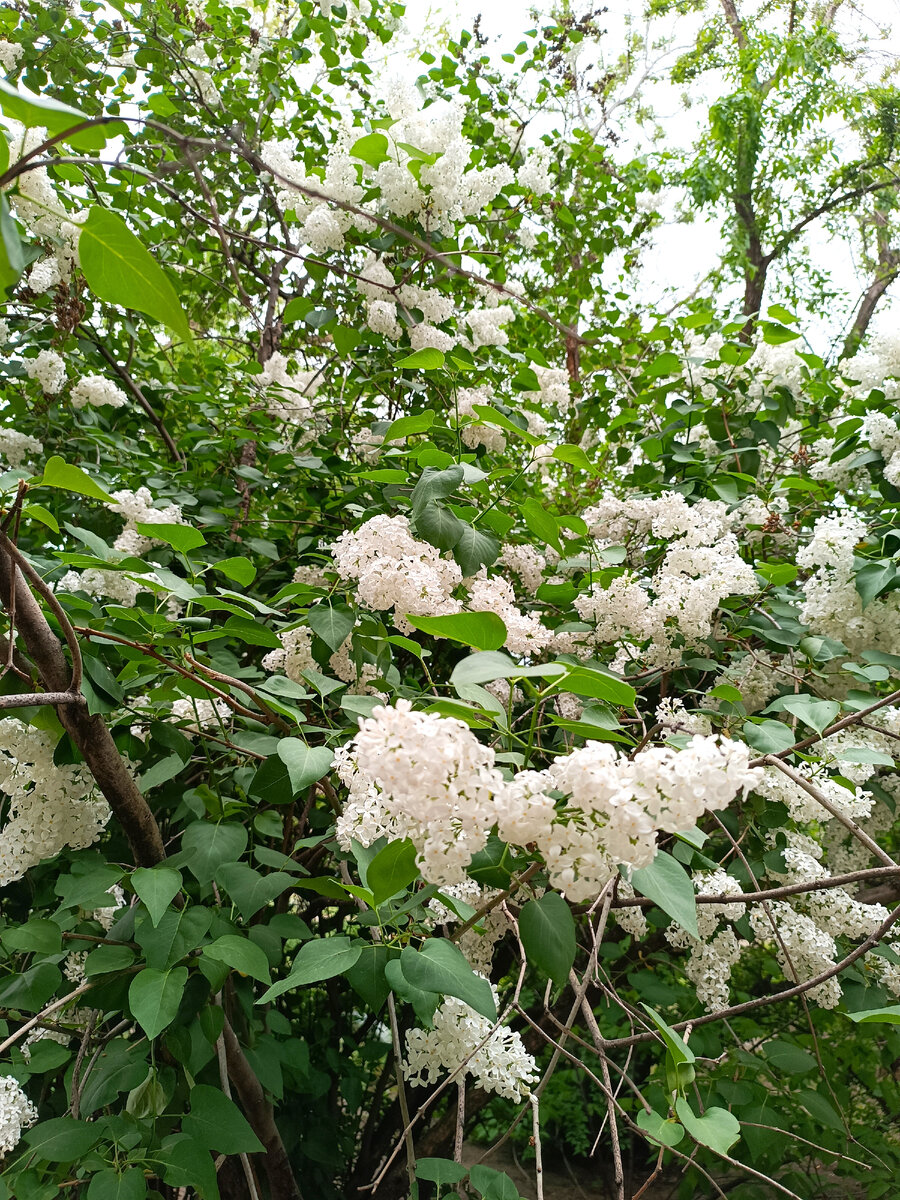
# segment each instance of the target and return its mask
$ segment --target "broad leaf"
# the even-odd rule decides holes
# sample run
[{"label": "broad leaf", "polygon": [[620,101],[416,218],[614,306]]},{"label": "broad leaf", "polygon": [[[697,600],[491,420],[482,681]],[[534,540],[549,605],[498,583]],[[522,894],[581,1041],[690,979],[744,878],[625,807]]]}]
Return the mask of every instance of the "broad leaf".
[{"label": "broad leaf", "polygon": [[263,1152],[264,1147],[235,1103],[219,1089],[205,1085],[197,1085],[189,1092],[190,1113],[182,1119],[182,1128],[185,1133],[206,1149],[231,1154]]},{"label": "broad leaf", "polygon": [[173,899],[182,887],[182,877],[179,871],[163,866],[157,866],[153,868],[138,868],[132,873],[131,881],[136,893],[148,909],[152,923],[156,927]]},{"label": "broad leaf", "polygon": [[740,1123],[730,1112],[719,1107],[708,1107],[702,1116],[697,1117],[684,1097],[679,1096],[675,1102],[675,1112],[688,1134],[701,1144],[720,1154],[727,1154],[730,1149],[740,1138]]},{"label": "broad leaf", "polygon": [[486,651],[497,650],[505,643],[507,636],[507,629],[501,618],[492,612],[466,612],[436,617],[406,615],[406,620],[415,628],[430,635],[455,641]]},{"label": "broad leaf", "polygon": [[137,531],[144,536],[165,543],[183,554],[207,544],[205,538],[201,532],[188,525],[169,523],[151,523],[137,522]]},{"label": "broad leaf", "polygon": [[665,1119],[653,1110],[649,1111],[642,1109],[638,1113],[636,1119],[637,1125],[648,1134],[650,1138],[658,1143],[671,1148],[679,1144],[684,1136],[684,1128],[672,1119]]},{"label": "broad leaf", "polygon": [[368,865],[366,876],[366,884],[372,894],[375,907],[379,906],[395,894],[403,890],[419,876],[415,847],[410,839],[391,842],[376,854]]},{"label": "broad leaf", "polygon": [[68,464],[59,456],[52,456],[46,463],[43,475],[39,482],[31,486],[52,487],[97,499],[109,504],[115,504],[113,497],[98,485],[79,467]]},{"label": "broad leaf", "polygon": [[182,849],[185,863],[200,884],[211,883],[220,864],[238,861],[246,848],[249,836],[244,826],[234,823],[213,824],[204,821],[191,822],[182,837]]},{"label": "broad leaf", "polygon": [[310,747],[298,738],[284,738],[279,741],[277,754],[287,768],[294,794],[298,793],[324,777],[330,771],[334,758],[333,752],[323,747]]},{"label": "broad leaf", "polygon": [[695,892],[690,878],[682,865],[668,853],[659,851],[653,861],[647,867],[632,870],[631,881],[635,891],[650,899],[694,938],[699,938]]},{"label": "broad leaf", "polygon": [[302,945],[295,958],[289,976],[277,982],[264,993],[257,1003],[266,1003],[285,992],[310,983],[322,981],[348,971],[359,959],[364,943],[342,936],[319,938]]},{"label": "broad leaf", "polygon": [[550,977],[557,987],[564,987],[575,958],[576,948],[576,936],[575,923],[569,906],[557,892],[546,892],[541,898],[528,901],[523,907],[519,917],[519,928],[528,963],[536,966]]},{"label": "broad leaf", "polygon": [[247,937],[225,934],[203,949],[203,953],[209,957],[225,963],[243,975],[247,975],[268,985],[271,981],[268,960],[263,950]]},{"label": "broad leaf", "polygon": [[109,303],[142,312],[161,321],[186,341],[191,337],[190,327],[175,290],[166,275],[147,250],[118,215],[98,206],[92,206],[81,230],[78,245],[81,265],[87,284],[98,298]]},{"label": "broad leaf", "polygon": [[129,988],[129,1003],[132,1014],[150,1040],[158,1036],[172,1021],[177,1013],[188,977],[187,967],[180,966],[167,971],[146,968],[134,977]]},{"label": "broad leaf", "polygon": [[476,975],[458,947],[454,943],[442,938],[429,938],[419,952],[407,945],[402,951],[400,961],[402,973],[409,983],[423,991],[436,993],[443,996],[453,996],[462,1000],[481,1015],[493,1021],[497,1020],[497,1011],[490,985],[485,979]]},{"label": "broad leaf", "polygon": [[321,638],[334,653],[338,651],[352,631],[355,623],[355,615],[347,605],[333,605],[329,602],[324,601],[310,608],[307,619],[309,626],[317,636]]}]

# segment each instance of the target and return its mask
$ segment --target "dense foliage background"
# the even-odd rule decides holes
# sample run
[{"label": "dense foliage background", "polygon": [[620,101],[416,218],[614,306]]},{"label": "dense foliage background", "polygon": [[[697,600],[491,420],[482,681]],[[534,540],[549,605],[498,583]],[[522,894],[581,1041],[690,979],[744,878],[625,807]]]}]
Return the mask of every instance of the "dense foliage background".
[{"label": "dense foliage background", "polygon": [[[544,1167],[590,1160],[607,1196],[762,1197],[891,1196],[897,1175],[900,869],[896,833],[900,729],[899,340],[886,298],[897,273],[897,71],[874,4],[653,0],[614,41],[598,11],[526,16],[496,56],[475,29],[410,55],[402,5],[370,0],[269,5],[75,2],[0,9],[0,227],[2,422],[0,837],[0,1198],[101,1200],[519,1196],[490,1149],[508,1138],[541,1197]],[[722,250],[698,285],[691,261],[663,301],[649,296],[646,272],[685,222],[703,219]],[[680,146],[659,115],[680,91],[703,117]]]}]

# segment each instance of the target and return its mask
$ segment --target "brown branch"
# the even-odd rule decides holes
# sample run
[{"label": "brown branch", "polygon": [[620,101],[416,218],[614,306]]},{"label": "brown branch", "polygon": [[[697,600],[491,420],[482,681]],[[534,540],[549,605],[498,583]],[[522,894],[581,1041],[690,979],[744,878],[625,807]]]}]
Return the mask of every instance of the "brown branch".
[{"label": "brown branch", "polygon": [[[733,894],[701,894],[696,896],[696,904],[729,904],[762,902],[812,892],[825,890],[871,879],[878,879],[895,875],[900,876],[900,866],[882,866],[769,889]],[[636,907],[653,907],[656,902],[644,897],[637,896],[625,898],[617,897],[611,904],[612,909]]]},{"label": "brown branch", "polygon": [[746,35],[739,14],[738,14],[734,0],[721,0],[722,5],[726,19],[739,51],[743,52],[747,47],[747,42]]}]

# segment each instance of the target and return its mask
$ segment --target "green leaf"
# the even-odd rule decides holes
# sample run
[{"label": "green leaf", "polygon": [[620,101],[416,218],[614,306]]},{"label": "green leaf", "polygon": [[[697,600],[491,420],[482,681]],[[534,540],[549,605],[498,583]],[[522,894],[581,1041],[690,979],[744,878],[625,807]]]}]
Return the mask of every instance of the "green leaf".
[{"label": "green leaf", "polygon": [[497,538],[464,523],[452,548],[455,558],[465,578],[473,577],[482,566],[490,566],[498,559],[502,546]]},{"label": "green leaf", "polygon": [[203,948],[204,955],[226,964],[245,976],[249,976],[268,985],[271,981],[268,959],[262,949],[248,938],[235,935],[223,935],[211,944]]},{"label": "green leaf", "polygon": [[277,982],[264,993],[257,1003],[267,1003],[285,992],[307,984],[324,980],[344,973],[354,966],[361,955],[364,943],[344,936],[336,936],[316,939],[303,944],[294,959],[289,976]]},{"label": "green leaf", "polygon": [[551,457],[574,466],[579,469],[592,473],[594,469],[585,453],[580,447],[568,444],[557,446]]},{"label": "green leaf", "polygon": [[526,667],[516,663],[506,655],[496,650],[472,654],[458,663],[451,674],[451,682],[455,685],[478,684],[500,679],[527,677],[536,677],[555,679],[566,674],[566,667],[561,664],[551,664],[530,666]]},{"label": "green leaf", "polygon": [[81,267],[89,287],[100,300],[126,308],[135,309],[157,319],[185,340],[190,340],[191,333],[187,318],[169,279],[147,250],[119,216],[99,206],[92,206],[81,230],[78,245]]},{"label": "green leaf", "polygon": [[898,574],[896,566],[891,560],[881,560],[866,565],[857,572],[855,578],[855,585],[858,593],[862,599],[864,608],[880,595],[888,589],[897,578]]},{"label": "green leaf", "polygon": [[653,861],[647,867],[632,870],[631,881],[636,891],[650,899],[694,938],[699,938],[695,893],[691,880],[684,868],[676,859],[666,852],[659,851]]},{"label": "green leaf", "polygon": [[179,871],[163,866],[157,866],[153,868],[138,868],[132,873],[131,881],[136,893],[148,909],[153,926],[157,927],[169,904],[182,887],[182,877]]},{"label": "green leaf", "polygon": [[150,523],[138,522],[136,527],[139,533],[146,537],[165,543],[183,554],[207,544],[204,535],[191,526],[171,523]]},{"label": "green leaf", "polygon": [[410,946],[404,947],[400,959],[402,974],[410,984],[423,991],[457,997],[481,1015],[493,1021],[497,1020],[497,1009],[489,983],[474,972],[460,950],[455,944],[444,938],[429,938],[421,950],[417,951]]},{"label": "green leaf", "polygon": [[2,943],[7,949],[42,954],[54,954],[60,952],[62,944],[62,935],[60,927],[56,922],[45,918],[31,917],[21,926],[10,926],[4,929],[2,935]]},{"label": "green leaf", "polygon": [[684,1128],[672,1119],[665,1119],[653,1110],[649,1111],[641,1109],[636,1118],[637,1125],[654,1141],[670,1148],[678,1145],[684,1136]]},{"label": "green leaf", "polygon": [[165,1182],[175,1187],[192,1187],[202,1200],[220,1200],[214,1161],[204,1146],[183,1135],[176,1135],[175,1139],[167,1138],[162,1147],[154,1156],[163,1166],[163,1177]]},{"label": "green leaf", "polygon": [[900,1024],[900,1004],[881,1009],[863,1010],[846,1014],[850,1020],[856,1023],[868,1024],[875,1023]]},{"label": "green leaf", "polygon": [[529,530],[543,542],[552,546],[561,554],[562,550],[559,534],[559,524],[556,518],[547,511],[546,507],[530,496],[521,506],[522,515]]},{"label": "green leaf", "polygon": [[420,875],[416,860],[417,854],[413,843],[409,838],[399,841],[392,841],[375,855],[367,867],[366,883],[373,896],[375,907],[379,906],[413,882]]},{"label": "green leaf", "polygon": [[715,1106],[708,1107],[702,1117],[696,1116],[685,1098],[680,1095],[675,1102],[676,1114],[686,1130],[696,1141],[718,1153],[725,1155],[740,1138],[740,1123],[729,1111]]},{"label": "green leaf", "polygon": [[354,143],[350,150],[350,155],[374,167],[378,166],[389,159],[388,148],[388,138],[382,133],[374,132],[363,136]]},{"label": "green leaf", "polygon": [[433,410],[428,409],[420,413],[398,418],[389,425],[383,436],[384,445],[396,440],[404,439],[414,435],[426,432],[432,426],[436,415]]},{"label": "green leaf", "polygon": [[642,1006],[647,1013],[662,1036],[669,1053],[677,1064],[693,1064],[695,1060],[695,1055],[675,1030],[668,1026],[655,1010],[642,1001]]},{"label": "green leaf", "polygon": [[255,567],[244,555],[220,560],[213,565],[215,570],[223,574],[228,578],[246,587],[253,582],[257,572]]},{"label": "green leaf", "polygon": [[133,1166],[120,1173],[112,1169],[106,1169],[92,1175],[86,1194],[86,1200],[144,1200],[147,1194],[145,1177],[142,1170]]},{"label": "green leaf", "polygon": [[32,486],[43,486],[56,488],[97,499],[109,504],[115,504],[113,497],[100,487],[79,467],[68,464],[59,456],[52,456],[45,465],[43,476],[40,481]]},{"label": "green leaf", "polygon": [[445,551],[452,550],[460,540],[465,530],[470,528],[445,505],[437,502],[424,503],[415,513],[415,529],[418,534],[438,549]]},{"label": "green leaf", "polygon": [[745,722],[742,728],[743,737],[750,746],[764,754],[776,754],[788,749],[794,744],[796,740],[792,731],[786,724],[778,721],[764,719],[756,722],[750,721]]},{"label": "green leaf", "polygon": [[633,708],[636,701],[636,692],[630,685],[619,678],[601,671],[579,666],[571,671],[560,683],[560,687],[579,696],[600,699],[616,706]]},{"label": "green leaf", "polygon": [[423,1181],[430,1182],[440,1185],[460,1182],[468,1173],[468,1168],[451,1160],[443,1158],[426,1158],[419,1158],[416,1163],[416,1178]]},{"label": "green leaf", "polygon": [[99,1127],[68,1116],[62,1116],[42,1122],[24,1134],[24,1142],[42,1161],[66,1163],[79,1160],[96,1144],[100,1137]]},{"label": "green leaf", "polygon": [[789,712],[818,733],[822,733],[837,718],[841,711],[841,705],[834,701],[820,700],[807,695],[790,695],[780,699],[780,707]]},{"label": "green leaf", "polygon": [[205,1085],[196,1085],[190,1092],[190,1113],[182,1119],[182,1131],[206,1149],[229,1154],[254,1153],[264,1151],[264,1147],[235,1103],[219,1089]]},{"label": "green leaf", "polygon": [[295,795],[319,780],[329,773],[334,757],[332,750],[322,747],[310,747],[298,738],[284,738],[279,741],[277,752],[279,757],[284,763],[288,770],[292,787]]},{"label": "green leaf", "polygon": [[550,977],[556,986],[562,988],[567,984],[569,972],[574,962],[576,950],[576,934],[575,923],[569,906],[557,892],[546,892],[542,897],[528,901],[522,908],[519,918],[519,928],[528,963],[536,966]]},{"label": "green leaf", "polygon": [[150,1040],[158,1036],[173,1020],[178,1010],[188,977],[188,969],[181,966],[165,971],[146,968],[134,977],[129,988],[129,1004],[132,1014]]},{"label": "green leaf", "polygon": [[401,359],[395,361],[394,366],[399,368],[410,369],[432,370],[441,368],[444,364],[445,356],[443,352],[434,348],[423,348]]},{"label": "green leaf", "polygon": [[17,283],[25,268],[25,258],[18,227],[12,216],[6,195],[1,195],[0,200],[0,287],[7,290]]},{"label": "green leaf", "polygon": [[466,475],[462,465],[454,464],[441,471],[430,466],[424,471],[414,487],[411,497],[414,515],[418,513],[424,506],[435,500],[445,499],[454,494]]},{"label": "green leaf", "polygon": [[274,900],[286,890],[294,881],[294,876],[285,872],[274,872],[264,876],[246,863],[223,863],[216,872],[216,881],[224,887],[236,905],[245,921],[249,921],[263,906]]},{"label": "green leaf", "polygon": [[60,528],[53,514],[41,504],[28,504],[23,508],[22,513],[23,517],[36,520],[40,522],[49,528],[55,533],[59,534]]},{"label": "green leaf", "polygon": [[269,757],[259,766],[250,783],[248,790],[249,796],[266,804],[288,804],[294,797],[289,773],[287,767],[278,755],[274,754]]},{"label": "green leaf", "polygon": [[322,639],[333,652],[338,651],[352,631],[355,623],[355,614],[347,605],[333,605],[326,600],[308,609],[308,624],[315,634]]},{"label": "green leaf", "polygon": [[481,1164],[474,1164],[470,1170],[470,1183],[479,1193],[483,1200],[521,1200],[517,1187],[507,1174]]},{"label": "green leaf", "polygon": [[[89,120],[89,116],[66,104],[48,97],[35,95],[20,86],[16,88],[0,77],[0,109],[29,128],[42,127],[47,130],[48,137],[53,137]],[[108,139],[124,134],[128,128],[121,121],[98,124],[64,138],[69,145],[81,149],[96,150],[102,148]]]},{"label": "green leaf", "polygon": [[407,614],[405,619],[416,629],[436,637],[450,639],[483,650],[497,650],[505,643],[507,636],[507,629],[501,618],[492,612],[467,612],[437,617],[424,617]]},{"label": "green leaf", "polygon": [[199,883],[206,884],[212,881],[219,866],[224,863],[237,861],[246,849],[248,838],[247,830],[241,825],[234,823],[213,824],[205,821],[196,821],[189,825],[182,836],[182,851],[185,856],[184,861]]},{"label": "green leaf", "polygon": [[164,971],[173,966],[188,953],[198,947],[208,930],[213,914],[210,908],[197,905],[179,909],[169,908],[163,913],[158,926],[154,927],[150,919],[141,920],[136,926],[135,939],[143,950],[147,965],[158,971]]},{"label": "green leaf", "polygon": [[441,1001],[441,997],[436,992],[424,991],[412,985],[402,973],[399,957],[388,960],[384,966],[385,981],[398,998],[412,1006],[420,1023],[427,1027],[431,1026],[434,1014]]},{"label": "green leaf", "polygon": [[86,1079],[82,1096],[81,1111],[82,1116],[89,1116],[98,1109],[114,1102],[120,1093],[136,1087],[147,1075],[146,1057],[148,1052],[146,1044],[142,1047],[120,1037],[109,1042]]}]

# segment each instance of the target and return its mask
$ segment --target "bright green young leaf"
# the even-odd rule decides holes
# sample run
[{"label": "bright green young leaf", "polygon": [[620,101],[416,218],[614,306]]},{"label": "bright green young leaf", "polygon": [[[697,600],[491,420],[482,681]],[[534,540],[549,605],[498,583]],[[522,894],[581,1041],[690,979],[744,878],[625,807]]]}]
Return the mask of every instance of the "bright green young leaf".
[{"label": "bright green young leaf", "polygon": [[656,1142],[671,1148],[679,1144],[684,1136],[684,1130],[682,1126],[672,1119],[665,1119],[653,1110],[649,1111],[641,1109],[635,1119],[638,1126],[647,1133],[650,1138]]},{"label": "bright green young leaf", "polygon": [[169,523],[151,523],[137,522],[137,531],[144,536],[162,542],[182,553],[186,553],[207,544],[205,538],[201,532],[188,525]]},{"label": "bright green young leaf", "polygon": [[132,873],[131,881],[136,893],[148,909],[153,926],[158,926],[163,915],[182,886],[182,877],[180,871],[164,866],[157,866],[153,868],[138,868]]},{"label": "bright green young leaf", "polygon": [[203,947],[203,953],[209,957],[225,963],[243,975],[249,976],[268,985],[271,981],[268,960],[262,949],[248,938],[236,935],[225,934],[211,944]]},{"label": "bright green young leaf", "polygon": [[388,139],[383,133],[373,132],[358,139],[350,149],[350,155],[364,162],[373,167],[377,167],[388,159]]},{"label": "bright green young leaf", "polygon": [[321,981],[343,973],[353,967],[361,955],[364,943],[344,936],[337,936],[316,939],[303,944],[294,959],[289,975],[273,985],[260,998],[258,1003],[267,1003],[287,991],[312,983]]},{"label": "bright green young leaf", "polygon": [[584,451],[578,446],[563,444],[554,449],[552,457],[577,468],[589,472],[593,472],[593,468]]},{"label": "bright green young leaf", "polygon": [[675,1102],[675,1112],[688,1134],[701,1144],[724,1156],[740,1138],[740,1123],[728,1110],[714,1106],[706,1108],[703,1116],[696,1116],[685,1097],[679,1096]]},{"label": "bright green young leaf", "polygon": [[81,230],[78,244],[81,266],[90,290],[101,300],[124,308],[135,309],[159,320],[184,340],[190,340],[191,333],[187,318],[176,293],[167,276],[139,240],[117,214],[98,206],[92,206]]},{"label": "bright green young leaf", "polygon": [[435,370],[443,366],[445,357],[442,351],[432,348],[423,348],[395,362],[395,367],[406,369]]},{"label": "bright green young leaf", "polygon": [[562,664],[552,664],[528,666],[522,666],[514,662],[509,656],[498,651],[489,651],[472,654],[458,663],[451,674],[451,681],[455,684],[480,684],[495,680],[528,677],[539,677],[549,679],[558,679],[566,674],[566,667]]},{"label": "bright green young leaf", "polygon": [[545,507],[532,497],[528,497],[521,507],[522,515],[529,530],[537,536],[541,541],[554,547],[558,552],[563,553],[559,535],[559,522]]},{"label": "bright green young leaf", "polygon": [[850,1020],[859,1024],[883,1023],[888,1024],[900,1024],[900,1004],[881,1009],[865,1010],[847,1013]]},{"label": "bright green young leaf", "polygon": [[472,646],[480,650],[497,650],[505,643],[507,636],[507,629],[501,618],[492,612],[466,612],[437,617],[424,617],[407,614],[406,619],[414,628],[436,637],[448,639]]},{"label": "bright green young leaf", "polygon": [[287,768],[295,795],[324,777],[330,771],[334,758],[333,752],[324,747],[310,747],[298,738],[284,738],[279,741],[277,751],[278,755]]},{"label": "bright green young leaf", "polygon": [[115,503],[112,496],[95,483],[80,467],[68,464],[60,456],[52,456],[46,463],[43,475],[39,482],[31,486],[35,487],[39,486],[50,487],[79,494],[111,504]]},{"label": "bright green young leaf", "polygon": [[479,1163],[472,1166],[470,1170],[470,1182],[472,1186],[479,1194],[483,1200],[521,1200],[517,1186],[506,1173]]},{"label": "bright green young leaf", "polygon": [[242,556],[220,559],[213,565],[215,570],[223,574],[228,578],[244,586],[248,586],[256,577],[256,569],[249,559]]},{"label": "bright green young leaf", "polygon": [[405,839],[398,841],[392,841],[375,855],[368,865],[366,876],[366,883],[372,894],[375,906],[378,907],[395,894],[403,890],[420,875],[416,860],[417,856],[415,847],[411,840]]},{"label": "bright green young leaf", "polygon": [[441,1158],[419,1158],[416,1163],[416,1178],[423,1181],[430,1182],[440,1185],[458,1183],[468,1175],[468,1168],[449,1159]]},{"label": "bright green young leaf", "polygon": [[129,988],[129,1003],[132,1014],[147,1036],[152,1040],[171,1024],[178,1010],[188,977],[187,967],[180,966],[166,971],[146,968],[134,977]]},{"label": "bright green young leaf", "polygon": [[235,1103],[216,1088],[205,1085],[196,1085],[189,1094],[190,1112],[182,1121],[182,1128],[185,1133],[208,1150],[231,1154],[263,1152],[264,1147]]},{"label": "bright green young leaf", "polygon": [[657,1012],[646,1004],[641,1004],[662,1036],[669,1053],[677,1064],[693,1064],[695,1060],[695,1055],[677,1032],[668,1025]]},{"label": "bright green young leaf", "polygon": [[673,856],[660,850],[648,867],[632,870],[631,882],[637,892],[650,899],[694,938],[699,938],[695,893],[691,880],[684,868]]},{"label": "bright green young leaf", "polygon": [[434,422],[436,414],[433,410],[427,408],[424,412],[398,418],[389,425],[383,436],[384,444],[387,445],[394,441],[405,439],[412,436],[423,433],[430,429]]},{"label": "bright green young leaf", "polygon": [[429,938],[419,952],[407,945],[402,951],[400,961],[402,973],[408,982],[421,990],[461,999],[481,1015],[493,1021],[497,1019],[496,1006],[490,986],[484,978],[476,975],[458,947],[454,943],[442,938]]},{"label": "bright green young leaf", "polygon": [[556,986],[562,988],[567,984],[569,972],[574,962],[576,950],[576,934],[575,923],[569,906],[557,892],[546,892],[541,898],[527,901],[522,908],[519,918],[519,929],[528,962],[548,975]]}]

